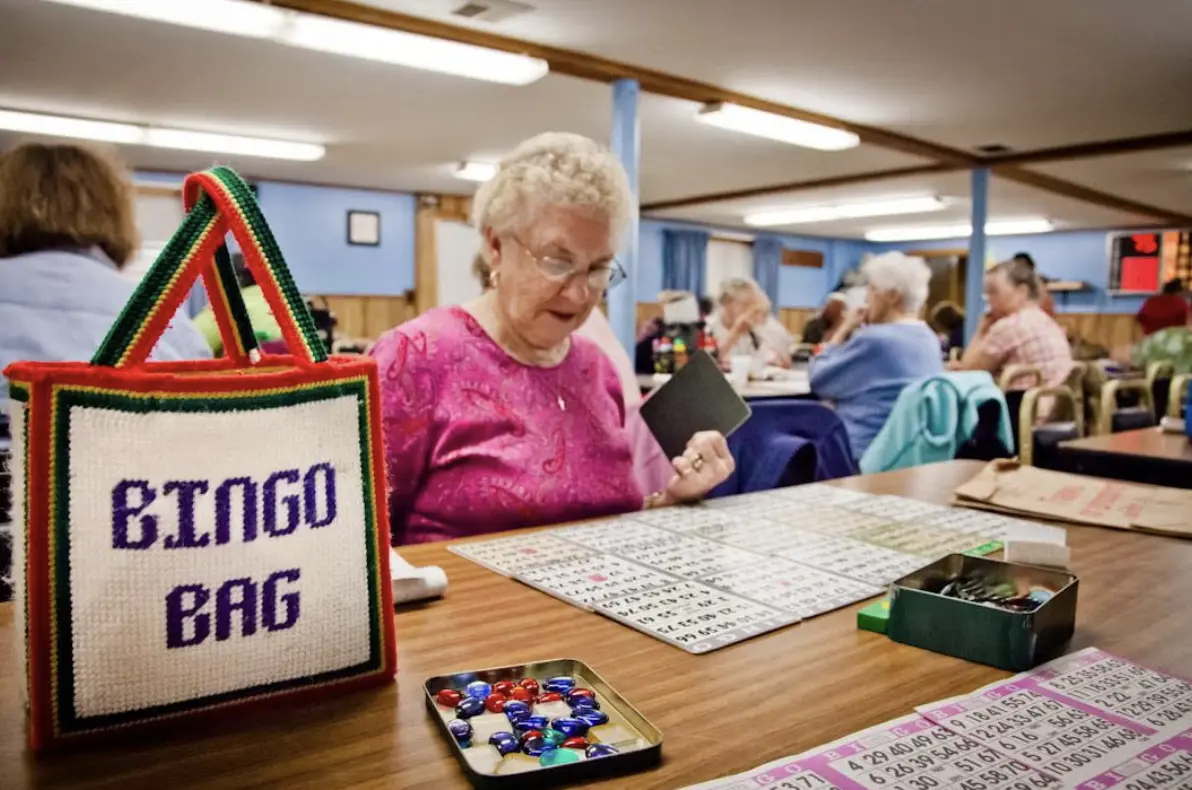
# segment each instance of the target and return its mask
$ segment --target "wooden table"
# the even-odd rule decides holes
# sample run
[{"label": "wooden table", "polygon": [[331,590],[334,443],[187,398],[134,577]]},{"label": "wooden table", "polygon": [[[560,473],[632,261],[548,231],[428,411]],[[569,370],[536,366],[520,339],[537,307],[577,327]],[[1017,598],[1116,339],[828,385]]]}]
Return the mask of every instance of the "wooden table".
[{"label": "wooden table", "polygon": [[[0,607],[0,786],[6,790],[33,788],[288,788],[395,788],[425,790],[465,787],[463,777],[426,713],[421,685],[426,676],[567,655],[587,661],[664,732],[663,763],[657,770],[606,781],[604,788],[673,788],[750,768],[911,712],[913,706],[968,691],[1007,675],[1001,671],[901,645],[855,627],[855,606],[703,656],[693,656],[594,614],[589,614],[449,554],[441,544],[404,550],[411,563],[442,565],[451,579],[447,598],[404,609],[397,614],[399,677],[395,685],[322,703],[243,717],[229,724],[167,735],[138,736],[130,745],[35,760],[23,751],[24,719],[12,649],[17,638],[10,604]],[[1192,542],[1075,526],[1068,531],[1076,571],[1082,578],[1075,648],[1093,645],[1184,675],[1192,675],[1192,641],[1184,608],[1192,595]],[[951,462],[917,469],[840,481],[848,488],[945,502],[953,488],[979,471],[978,462]]]},{"label": "wooden table", "polygon": [[[804,374],[793,378],[768,381],[751,381],[743,387],[737,389],[740,395],[747,400],[778,398],[807,398],[811,393],[808,377]],[[661,380],[650,374],[639,374],[636,379],[643,394],[647,394],[663,384],[665,379]]]},{"label": "wooden table", "polygon": [[1192,443],[1185,434],[1167,434],[1156,428],[1145,428],[1140,430],[1097,436],[1061,443],[1046,461],[1047,466],[1058,470],[1128,481],[1192,489]]}]

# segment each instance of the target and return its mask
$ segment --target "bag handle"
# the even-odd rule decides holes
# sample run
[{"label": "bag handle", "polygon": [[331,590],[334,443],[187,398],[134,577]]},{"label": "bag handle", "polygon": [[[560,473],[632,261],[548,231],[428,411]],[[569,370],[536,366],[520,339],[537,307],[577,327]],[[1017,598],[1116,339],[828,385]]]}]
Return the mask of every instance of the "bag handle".
[{"label": "bag handle", "polygon": [[228,355],[240,365],[251,364],[260,358],[247,312],[226,250],[219,250],[230,228],[281,329],[288,348],[301,364],[310,365],[325,361],[328,356],[313,321],[286,266],[280,250],[247,184],[232,169],[221,166],[186,177],[182,192],[188,215],[150,268],[94,356],[91,364],[113,367],[142,365],[201,274]]}]

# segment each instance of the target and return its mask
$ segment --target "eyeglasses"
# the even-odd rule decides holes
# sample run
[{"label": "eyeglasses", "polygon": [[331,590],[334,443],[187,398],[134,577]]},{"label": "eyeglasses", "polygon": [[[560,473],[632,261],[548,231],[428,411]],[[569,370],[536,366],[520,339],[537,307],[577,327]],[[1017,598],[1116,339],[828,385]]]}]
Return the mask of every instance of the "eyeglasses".
[{"label": "eyeglasses", "polygon": [[560,284],[568,283],[573,278],[582,274],[586,274],[589,286],[594,290],[604,291],[622,282],[626,276],[625,271],[615,259],[609,261],[605,264],[596,266],[583,273],[573,261],[557,257],[538,255],[516,236],[511,236],[523,249],[535,263],[544,277],[550,281]]}]

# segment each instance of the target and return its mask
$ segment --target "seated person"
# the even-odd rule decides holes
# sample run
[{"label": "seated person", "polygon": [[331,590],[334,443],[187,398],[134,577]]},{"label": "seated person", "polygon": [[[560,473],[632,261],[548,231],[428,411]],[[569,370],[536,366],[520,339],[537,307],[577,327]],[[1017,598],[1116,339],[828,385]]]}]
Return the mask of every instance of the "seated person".
[{"label": "seated person", "polygon": [[806,344],[815,345],[822,343],[832,336],[843,320],[845,312],[845,297],[840,293],[833,292],[829,294],[824,304],[816,315],[805,324],[802,335],[802,342]]},{"label": "seated person", "polygon": [[[238,285],[257,341],[262,344],[282,341],[282,333],[261,288],[255,284],[255,278],[240,254],[234,254],[233,258]],[[221,355],[223,351],[223,341],[212,309],[209,304],[194,319],[195,326],[203,335],[215,355]]]},{"label": "seated person", "polygon": [[[119,272],[133,257],[139,244],[134,215],[133,188],[121,165],[78,145],[53,145],[29,143],[0,155],[0,370],[13,361],[87,361],[93,356],[133,293],[136,283]],[[153,360],[175,360],[211,357],[210,348],[190,321],[178,315],[154,348]],[[8,414],[8,387],[0,382],[0,414]]]},{"label": "seated person", "polygon": [[716,340],[721,366],[728,367],[733,356],[749,356],[759,358],[763,364],[789,368],[794,345],[793,337],[772,314],[770,300],[752,278],[736,277],[725,280],[721,285],[718,301],[719,309],[708,321],[708,330]]},{"label": "seated person", "polygon": [[[601,308],[597,306],[575,333],[594,342],[605,354],[616,370],[620,380],[623,402],[626,410],[625,427],[633,455],[635,476],[642,490],[654,491],[665,487],[673,472],[673,468],[639,412],[643,398],[631,361],[615,335]],[[483,257],[483,253],[478,253],[473,260],[473,273],[479,279],[483,291],[487,292],[492,289],[491,269]]]},{"label": "seated person", "polygon": [[936,304],[930,313],[928,324],[940,336],[941,348],[944,353],[948,353],[952,348],[964,348],[964,327],[965,315],[964,310],[951,301],[946,300]]},{"label": "seated person", "polygon": [[913,381],[943,372],[938,339],[929,327],[917,317],[927,297],[931,271],[923,261],[894,252],[872,257],[863,266],[868,285],[867,307],[851,312],[828,341],[824,350],[810,362],[810,388],[819,396],[832,401],[847,431],[854,459],[859,459],[883,426],[904,387]]},{"label": "seated person", "polygon": [[549,132],[524,142],[502,161],[495,176],[479,188],[472,207],[491,271],[491,289],[469,304],[432,310],[386,333],[371,351],[379,367],[392,526],[395,543],[427,542],[520,527],[587,519],[699,499],[731,474],[734,465],[723,435],[698,433],[673,463],[673,473],[664,490],[644,493],[635,480],[622,389],[614,366],[596,344],[577,333],[607,290],[625,275],[613,256],[629,220],[633,198],[623,168],[611,153],[586,137]]},{"label": "seated person", "polygon": [[[1039,300],[1043,291],[1039,279],[1032,268],[1016,259],[997,264],[986,273],[984,289],[990,308],[960,360],[949,365],[951,370],[986,370],[997,380],[1003,368],[1012,365],[1028,365],[1040,369],[1045,387],[1063,385],[1073,365],[1072,350],[1063,328],[1040,308]],[[1024,390],[1035,384],[1032,376],[1019,376],[1009,383],[1008,390]]]},{"label": "seated person", "polygon": [[1138,313],[1136,319],[1144,335],[1150,335],[1166,328],[1183,327],[1187,322],[1191,311],[1188,300],[1184,295],[1184,283],[1178,277],[1164,284],[1161,294],[1153,295],[1147,298]]},{"label": "seated person", "polygon": [[1024,251],[1015,254],[1012,260],[1022,263],[1029,268],[1031,272],[1035,273],[1040,282],[1040,296],[1038,300],[1038,305],[1042,311],[1053,318],[1057,315],[1054,298],[1045,285],[1052,280],[1038,273],[1036,264],[1032,256]]},{"label": "seated person", "polygon": [[1129,362],[1139,369],[1146,369],[1151,363],[1168,362],[1173,365],[1173,375],[1192,374],[1192,316],[1189,316],[1183,325],[1163,328],[1147,335],[1135,346],[1129,356]]}]

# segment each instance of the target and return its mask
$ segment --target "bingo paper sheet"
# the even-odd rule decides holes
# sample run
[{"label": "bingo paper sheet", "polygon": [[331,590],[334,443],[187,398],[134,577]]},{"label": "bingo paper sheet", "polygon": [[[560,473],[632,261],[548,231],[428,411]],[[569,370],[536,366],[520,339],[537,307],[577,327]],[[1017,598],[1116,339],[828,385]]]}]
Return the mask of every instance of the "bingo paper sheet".
[{"label": "bingo paper sheet", "polygon": [[972,693],[919,709],[923,715],[940,724],[998,750],[1062,781],[1063,786],[1091,790],[1122,786],[1126,790],[1146,790],[1163,787],[1192,787],[1192,688],[1187,681],[1157,672],[1091,647]]},{"label": "bingo paper sheet", "polygon": [[793,757],[780,759],[748,772],[697,785],[687,790],[1044,790],[1061,787],[1056,780],[1015,759],[916,715],[911,715],[875,727]]},{"label": "bingo paper sheet", "polygon": [[799,621],[797,616],[733,594],[693,581],[683,581],[675,584],[596,603],[593,607],[607,616],[654,637],[692,653],[704,653]]}]

